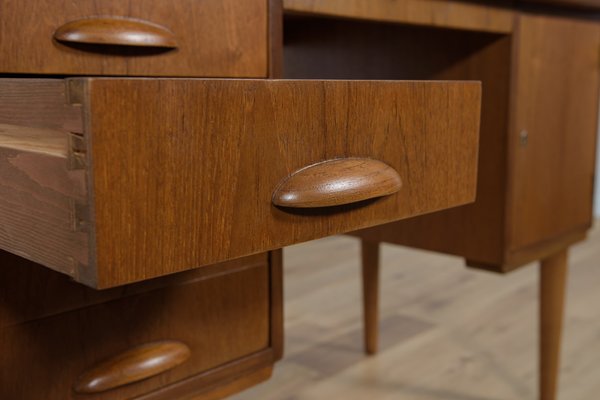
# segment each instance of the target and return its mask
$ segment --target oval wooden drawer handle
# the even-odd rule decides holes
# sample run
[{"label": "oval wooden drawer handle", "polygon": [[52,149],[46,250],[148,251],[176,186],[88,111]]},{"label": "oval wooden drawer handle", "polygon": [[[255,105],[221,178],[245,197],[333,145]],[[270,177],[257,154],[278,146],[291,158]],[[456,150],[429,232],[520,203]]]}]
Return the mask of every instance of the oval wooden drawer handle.
[{"label": "oval wooden drawer handle", "polygon": [[55,39],[62,42],[77,44],[92,44],[143,47],[177,48],[177,42],[174,34],[168,29],[162,26],[146,21],[137,19],[118,17],[96,17],[77,20],[66,23],[57,29],[54,34]]},{"label": "oval wooden drawer handle", "polygon": [[380,161],[366,158],[347,158],[330,160],[311,165],[295,172],[281,182],[273,194],[272,201],[276,206],[298,208],[311,208],[335,206],[353,203],[374,198],[393,194],[399,191],[402,185],[401,179],[397,172],[390,166]]},{"label": "oval wooden drawer handle", "polygon": [[80,375],[74,386],[74,391],[78,393],[98,393],[132,383],[157,375],[185,362],[191,355],[190,349],[183,343],[176,341],[160,341],[142,345],[129,350],[105,361],[97,365]]}]

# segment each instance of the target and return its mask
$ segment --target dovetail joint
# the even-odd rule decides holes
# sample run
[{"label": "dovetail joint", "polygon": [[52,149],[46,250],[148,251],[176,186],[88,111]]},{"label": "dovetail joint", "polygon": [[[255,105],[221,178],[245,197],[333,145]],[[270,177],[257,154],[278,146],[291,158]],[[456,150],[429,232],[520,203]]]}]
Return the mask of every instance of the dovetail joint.
[{"label": "dovetail joint", "polygon": [[87,204],[84,204],[73,201],[72,203],[71,222],[71,227],[73,231],[78,232],[87,232],[88,230],[89,212],[89,208]]},{"label": "dovetail joint", "polygon": [[69,170],[85,169],[87,164],[87,158],[85,141],[83,137],[79,135],[74,133],[69,133],[69,148],[67,161]]},{"label": "dovetail joint", "polygon": [[66,83],[67,87],[66,89],[67,99],[68,103],[72,105],[78,105],[83,104],[84,90],[84,81],[81,79],[68,79]]}]

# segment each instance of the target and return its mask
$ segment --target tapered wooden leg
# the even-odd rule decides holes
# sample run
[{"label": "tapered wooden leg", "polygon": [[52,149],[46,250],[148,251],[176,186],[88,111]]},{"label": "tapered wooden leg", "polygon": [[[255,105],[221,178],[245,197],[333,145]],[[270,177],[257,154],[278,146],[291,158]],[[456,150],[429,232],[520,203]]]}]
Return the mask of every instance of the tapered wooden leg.
[{"label": "tapered wooden leg", "polygon": [[546,259],[542,260],[540,274],[540,335],[539,382],[540,400],[556,400],[560,356],[561,339],[567,268],[567,251],[566,249]]},{"label": "tapered wooden leg", "polygon": [[379,243],[366,241],[361,241],[362,259],[362,273],[363,295],[364,336],[365,350],[366,354],[376,354],[378,347],[379,313],[378,307],[379,289]]}]

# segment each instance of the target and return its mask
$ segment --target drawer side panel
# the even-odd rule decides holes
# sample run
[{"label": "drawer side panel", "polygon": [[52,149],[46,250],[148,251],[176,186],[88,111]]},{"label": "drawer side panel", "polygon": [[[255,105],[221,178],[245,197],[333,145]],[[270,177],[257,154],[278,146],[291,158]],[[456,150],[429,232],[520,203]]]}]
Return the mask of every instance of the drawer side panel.
[{"label": "drawer side panel", "polygon": [[75,143],[81,142],[81,108],[67,103],[64,80],[34,80],[0,79],[0,248],[72,276],[77,276],[80,268],[88,266],[88,228],[86,224],[87,191],[84,155],[78,152]]}]

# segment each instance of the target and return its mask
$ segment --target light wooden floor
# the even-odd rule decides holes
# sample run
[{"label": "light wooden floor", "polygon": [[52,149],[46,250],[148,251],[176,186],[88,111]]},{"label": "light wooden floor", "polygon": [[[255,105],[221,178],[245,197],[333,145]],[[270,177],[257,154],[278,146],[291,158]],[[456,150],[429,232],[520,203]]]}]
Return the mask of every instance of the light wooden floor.
[{"label": "light wooden floor", "polygon": [[[536,400],[537,340],[537,266],[531,265],[505,276],[466,269],[460,259],[388,245],[383,245],[381,352],[370,358],[362,354],[358,240],[348,237],[334,237],[292,247],[285,251],[285,326],[286,346],[284,359],[277,364],[271,380],[234,397],[235,400],[273,399],[416,400]],[[600,398],[600,243],[600,229],[596,228],[585,243],[575,247],[570,256],[570,269],[559,399],[564,400],[592,400]]]}]

